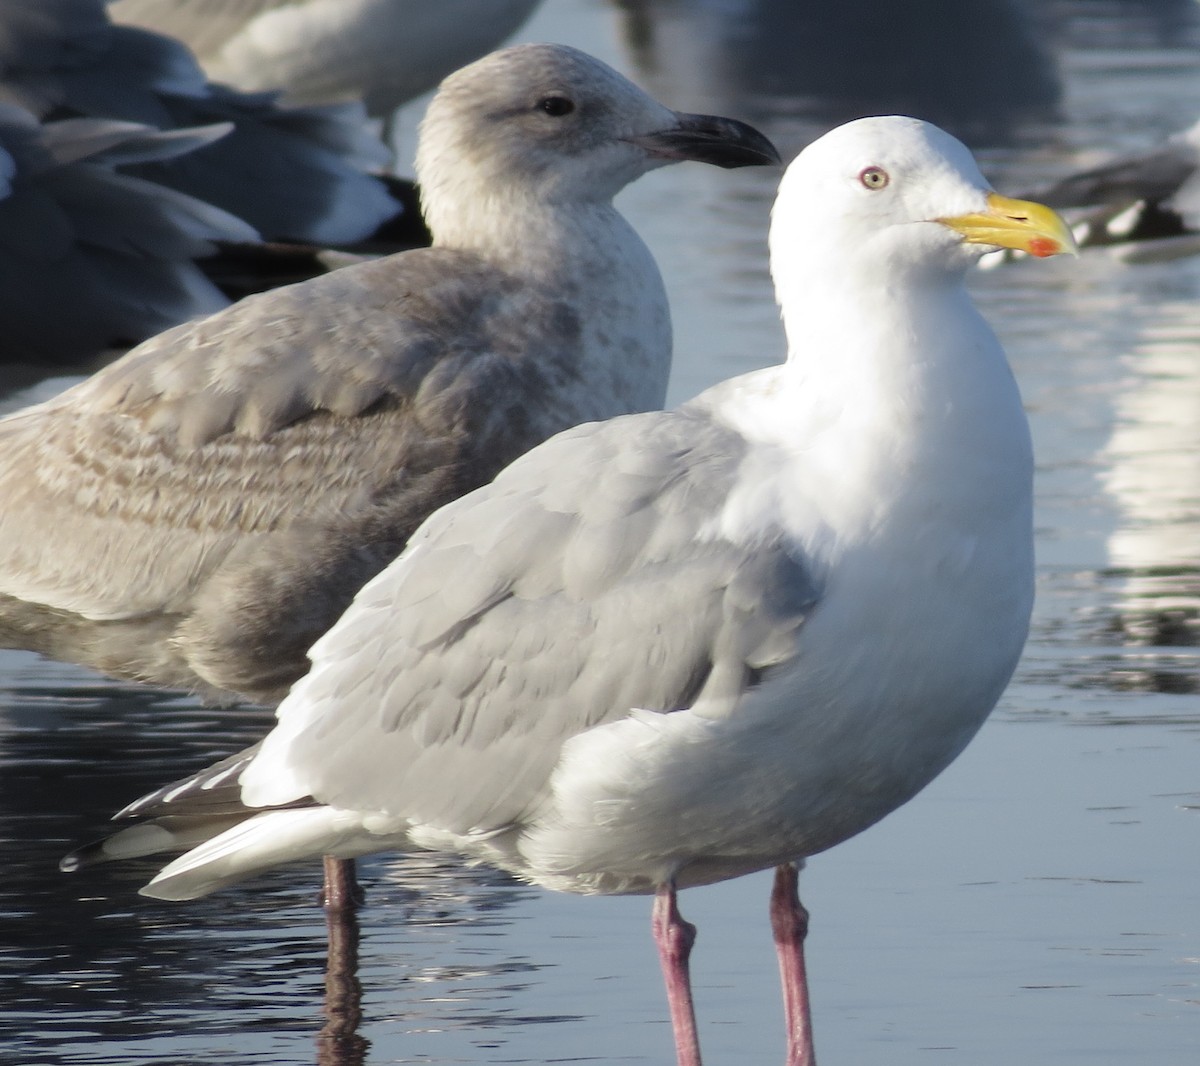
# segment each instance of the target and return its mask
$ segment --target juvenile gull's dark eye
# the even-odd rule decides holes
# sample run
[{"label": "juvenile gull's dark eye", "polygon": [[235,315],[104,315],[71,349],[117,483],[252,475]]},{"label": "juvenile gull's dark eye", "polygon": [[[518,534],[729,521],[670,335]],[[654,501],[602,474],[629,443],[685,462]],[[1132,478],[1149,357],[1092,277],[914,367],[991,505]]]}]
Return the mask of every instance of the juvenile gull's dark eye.
[{"label": "juvenile gull's dark eye", "polygon": [[575,109],[575,103],[570,99],[564,96],[555,95],[546,97],[539,101],[538,108],[551,116],[557,117],[569,114]]}]

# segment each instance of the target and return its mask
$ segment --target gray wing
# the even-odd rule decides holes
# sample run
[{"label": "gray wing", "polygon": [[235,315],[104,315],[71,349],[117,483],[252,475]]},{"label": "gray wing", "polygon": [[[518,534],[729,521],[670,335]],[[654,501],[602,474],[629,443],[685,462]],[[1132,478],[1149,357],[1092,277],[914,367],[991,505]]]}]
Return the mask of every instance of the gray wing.
[{"label": "gray wing", "polygon": [[168,331],[58,398],[0,421],[0,593],[98,619],[132,619],[150,612],[199,610],[216,628],[211,643],[245,642],[258,612],[264,640],[282,625],[301,624],[309,642],[335,618],[357,587],[399,552],[412,529],[434,508],[488,480],[501,466],[571,421],[576,398],[566,393],[578,323],[571,310],[465,253],[428,249],[344,269],[309,282],[250,298],[220,314]]},{"label": "gray wing", "polygon": [[775,531],[765,528],[752,544],[734,544],[709,528],[738,480],[758,461],[738,435],[716,425],[696,407],[673,413],[631,416],[562,433],[508,468],[493,484],[439,511],[414,538],[407,553],[364,590],[341,621],[313,650],[314,667],[280,710],[281,731],[294,737],[280,758],[304,790],[328,805],[393,812],[450,831],[493,830],[518,821],[541,799],[563,743],[585,729],[625,717],[634,709],[666,713],[689,706],[708,714],[728,714],[765,674],[794,655],[798,630],[818,595],[800,554]]},{"label": "gray wing", "polygon": [[225,132],[220,128],[163,132],[135,124],[83,119],[41,125],[29,112],[0,103],[0,156],[10,179],[0,184],[0,360],[14,362],[67,362],[90,357],[112,345],[133,343],[191,317],[223,308],[228,301],[203,275],[194,260],[213,253],[216,240],[249,241],[257,236],[249,226],[225,212],[179,192],[116,172],[116,164],[187,154]]},{"label": "gray wing", "polygon": [[113,110],[94,94],[92,78],[129,79],[129,71],[166,64],[188,76],[172,75],[180,87],[147,85],[143,91],[150,105],[162,114],[159,124],[169,128],[230,121],[233,131],[201,154],[129,168],[129,173],[211,202],[247,221],[266,238],[340,244],[362,240],[401,210],[384,183],[366,170],[386,166],[388,150],[368,131],[362,107],[356,104],[303,107],[277,106],[273,95],[244,93],[207,82],[197,63],[181,44],[155,34],[126,27],[111,27],[111,45],[94,71],[62,75],[66,87],[64,106],[81,115],[106,114],[138,120],[147,100],[131,106],[116,100]]},{"label": "gray wing", "polygon": [[[110,24],[104,5],[93,0],[47,0],[34,4],[21,0],[0,0],[0,100],[27,108],[40,118],[61,116],[63,111],[129,120],[165,128],[171,124],[159,100],[159,90],[203,92],[204,77],[185,49],[176,42],[166,42],[164,46],[146,54],[139,68],[110,62],[117,29]],[[91,104],[87,111],[75,105],[86,98]]]},{"label": "gray wing", "polygon": [[499,46],[527,17],[540,0],[440,0],[436,3],[399,0],[347,3],[345,17],[338,26],[321,25],[323,10],[334,6],[302,0],[121,0],[110,8],[115,21],[152,28],[185,41],[195,51],[215,80],[245,89],[283,90],[288,102],[305,103],[363,98],[371,115],[385,118],[401,104],[435,87],[446,75]]},{"label": "gray wing", "polygon": [[37,115],[101,117],[149,124],[165,129],[229,122],[231,133],[199,154],[127,167],[126,173],[201,199],[239,217],[268,239],[288,239],[324,244],[362,241],[403,208],[384,183],[366,171],[388,165],[389,151],[367,128],[360,104],[298,108],[277,106],[273,94],[244,93],[209,83],[196,60],[181,42],[145,30],[109,24],[101,6],[49,0],[33,5],[22,0],[0,0],[0,62],[0,101],[21,105]]}]

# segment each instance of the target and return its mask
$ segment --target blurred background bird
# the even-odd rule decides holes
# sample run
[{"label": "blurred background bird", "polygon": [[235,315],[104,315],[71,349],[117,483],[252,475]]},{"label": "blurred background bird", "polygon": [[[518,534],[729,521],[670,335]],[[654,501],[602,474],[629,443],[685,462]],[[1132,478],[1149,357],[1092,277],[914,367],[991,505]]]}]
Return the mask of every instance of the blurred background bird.
[{"label": "blurred background bird", "polygon": [[399,106],[434,88],[449,73],[497,47],[521,26],[541,0],[318,0],[246,0],[232,4],[225,0],[114,0],[108,10],[114,22],[138,26],[175,37],[190,48],[211,79],[243,90],[280,92],[284,101],[297,105],[361,100],[370,116],[387,120]]},{"label": "blurred background bird", "polygon": [[[274,93],[247,93],[211,82],[183,43],[146,30],[112,24],[101,0],[45,0],[33,6],[18,0],[0,0],[0,102],[10,106],[8,127],[25,129],[24,142],[46,138],[32,126],[68,119],[111,120],[164,132],[206,130],[156,142],[156,150],[106,152],[105,166],[143,185],[126,184],[118,208],[110,196],[92,195],[77,181],[70,204],[58,197],[51,209],[37,190],[45,186],[46,165],[29,160],[27,148],[12,156],[11,193],[4,206],[8,234],[27,234],[30,240],[0,243],[0,273],[21,274],[32,299],[22,299],[20,287],[0,294],[0,323],[20,323],[2,331],[0,361],[73,363],[112,346],[128,346],[170,325],[225,305],[229,296],[271,286],[244,266],[265,255],[264,241],[303,244],[301,276],[326,269],[313,256],[317,249],[352,246],[385,233],[385,251],[429,242],[411,185],[381,174],[391,156],[368,124],[361,101],[299,106],[282,104]],[[139,314],[102,305],[68,283],[95,261],[95,232],[130,222],[140,193],[146,212],[174,231],[173,257],[187,262],[213,253],[217,237],[242,249],[233,277],[218,261],[208,267],[227,296],[194,278],[189,286],[143,285],[128,267],[129,248],[121,255],[126,283],[116,305],[143,305]],[[181,204],[180,195],[212,205],[206,244],[163,215],[162,203]],[[74,320],[69,335],[52,323],[67,305]],[[61,163],[63,138],[79,136],[76,131],[55,134]],[[297,280],[291,261],[277,281]],[[57,232],[57,241],[37,236]],[[146,243],[145,234],[128,243]]]},{"label": "blurred background bird", "polygon": [[1141,152],[1120,155],[1068,175],[1032,194],[1057,208],[1070,209],[1076,237],[1081,246],[1112,247],[1115,253],[1128,262],[1170,260],[1200,253],[1200,121]]}]

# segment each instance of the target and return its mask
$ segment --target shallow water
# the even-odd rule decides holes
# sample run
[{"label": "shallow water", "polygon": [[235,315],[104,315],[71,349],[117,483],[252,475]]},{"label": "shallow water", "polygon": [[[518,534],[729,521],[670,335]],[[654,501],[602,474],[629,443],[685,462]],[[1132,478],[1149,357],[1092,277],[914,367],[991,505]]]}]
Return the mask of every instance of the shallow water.
[{"label": "shallow water", "polygon": [[[1099,253],[1075,262],[1020,263],[977,275],[972,288],[1008,348],[1029,407],[1038,455],[1039,602],[1027,655],[999,709],[964,755],[917,799],[868,832],[810,863],[801,890],[814,919],[809,950],[817,1045],[822,1063],[1186,1065],[1200,1053],[1200,459],[1200,260],[1133,268]],[[149,865],[58,875],[58,856],[101,831],[108,814],[149,788],[258,738],[269,719],[260,711],[210,711],[185,698],[136,691],[20,653],[0,653],[0,1061],[17,1064],[669,1062],[670,1037],[644,899],[579,899],[554,895],[437,856],[377,857],[363,864],[369,902],[361,917],[359,1041],[325,1039],[325,930],[314,870],[290,870],[190,905],[168,905],[136,896]],[[1001,191],[1020,191],[1113,149],[1134,149],[1193,122],[1200,111],[1200,4],[1075,1],[1024,7],[990,3],[991,53],[951,18],[937,35],[878,19],[878,32],[843,69],[824,63],[813,23],[746,0],[616,6],[588,0],[550,0],[524,36],[575,43],[619,66],[678,108],[727,112],[760,122],[788,155],[834,120],[913,104],[969,136]],[[783,349],[762,254],[774,174],[680,166],[651,176],[624,195],[623,206],[657,254],[672,294],[678,334],[674,400],[728,375],[776,360]],[[765,911],[769,880],[762,875],[683,894],[684,913],[701,928],[693,968],[702,1037],[709,1063],[780,1062],[784,1050],[777,982]],[[881,41],[908,56],[910,69],[887,67]],[[962,73],[961,55],[974,55],[980,86]],[[908,4],[923,19],[954,4]],[[846,26],[818,26],[835,42]]]}]

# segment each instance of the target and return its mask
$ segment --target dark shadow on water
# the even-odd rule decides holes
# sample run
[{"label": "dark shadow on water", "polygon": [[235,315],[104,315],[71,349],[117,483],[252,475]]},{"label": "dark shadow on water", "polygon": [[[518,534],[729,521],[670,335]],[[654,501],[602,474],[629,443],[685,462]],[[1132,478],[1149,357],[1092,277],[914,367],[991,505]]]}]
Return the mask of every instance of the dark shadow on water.
[{"label": "dark shadow on water", "polygon": [[[512,923],[508,912],[536,892],[492,870],[467,868],[452,858],[424,853],[365,862],[367,970],[360,973],[359,918],[327,922],[318,900],[320,863],[285,869],[200,900],[175,904],[143,899],[136,892],[160,866],[150,859],[61,873],[56,865],[66,851],[105,832],[110,814],[136,796],[258,740],[274,719],[262,709],[205,709],[191,700],[107,683],[76,669],[0,654],[0,938],[0,1061],[51,1066],[205,1063],[227,1065],[285,1061],[355,1066],[367,1061],[370,1044],[361,1029],[373,1021],[363,1004],[364,990],[375,997],[375,1016],[418,1031],[454,1028],[473,1030],[513,1025],[509,1003],[542,968],[517,956],[520,946],[494,932]],[[483,936],[488,947],[464,967],[462,939]],[[530,1024],[559,1020],[538,1015]]]}]

